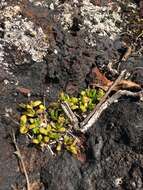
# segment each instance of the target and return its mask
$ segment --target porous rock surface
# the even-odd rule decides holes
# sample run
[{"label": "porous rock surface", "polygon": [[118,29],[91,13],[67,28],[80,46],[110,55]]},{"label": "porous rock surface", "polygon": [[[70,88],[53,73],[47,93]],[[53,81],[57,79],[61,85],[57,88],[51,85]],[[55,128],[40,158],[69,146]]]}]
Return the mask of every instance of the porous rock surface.
[{"label": "porous rock surface", "polygon": [[83,164],[73,158],[67,153],[65,153],[61,156],[54,159],[47,163],[47,166],[42,169],[41,174],[41,178],[43,182],[48,190],[56,189],[61,190],[76,190],[80,189],[82,190],[109,189],[107,190],[116,189],[143,189],[143,173],[142,175],[143,165],[142,161],[143,157],[142,152],[143,148],[142,133],[143,128],[142,124],[143,110],[143,103],[139,104],[137,101],[129,100],[121,100],[120,102],[113,105],[103,113],[97,124],[88,132],[87,149],[87,161]]},{"label": "porous rock surface", "polygon": [[55,100],[62,89],[70,94],[76,94],[81,89],[88,87],[90,79],[90,73],[92,68],[96,66],[111,79],[117,78],[111,74],[107,66],[109,62],[117,62],[125,51],[124,42],[128,45],[133,45],[135,54],[130,57],[127,61],[123,62],[119,65],[115,63],[114,67],[120,71],[126,68],[131,74],[131,79],[143,86],[143,73],[141,68],[143,68],[142,43],[142,36],[138,37],[142,30],[142,21],[139,21],[139,8],[135,1],[129,0],[124,2],[119,0],[108,0],[104,1],[92,0],[48,0],[22,0],[18,1],[14,0],[1,0],[0,5],[0,106],[0,190],[23,189],[26,183],[24,177],[19,169],[18,163],[14,153],[15,149],[12,143],[11,135],[11,129],[15,129],[17,141],[23,156],[31,183],[36,182],[37,186],[33,190],[70,190],[82,189],[80,190],[124,189],[143,190],[143,183],[142,142],[143,136],[143,107],[142,103],[135,99],[131,99],[123,97],[119,102],[114,104],[107,109],[96,124],[86,133],[86,161],[83,163],[77,160],[66,152],[63,152],[54,159],[48,151],[42,152],[30,146],[27,139],[18,133],[18,126],[10,119],[6,116],[12,115],[14,119],[18,118],[17,104],[22,102],[26,102],[27,98],[17,90],[21,87],[28,88],[31,92],[31,99],[43,98],[43,94],[46,95],[46,100],[51,101]]}]

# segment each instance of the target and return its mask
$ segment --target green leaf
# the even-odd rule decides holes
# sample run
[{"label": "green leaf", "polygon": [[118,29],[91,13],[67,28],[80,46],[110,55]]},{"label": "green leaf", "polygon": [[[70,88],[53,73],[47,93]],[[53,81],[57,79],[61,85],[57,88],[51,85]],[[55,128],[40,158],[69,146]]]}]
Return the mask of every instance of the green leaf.
[{"label": "green leaf", "polygon": [[32,132],[35,134],[39,134],[39,127],[36,127],[32,129]]},{"label": "green leaf", "polygon": [[68,146],[65,148],[73,154],[77,155],[78,151],[78,149],[75,145],[72,145]]},{"label": "green leaf", "polygon": [[43,137],[40,133],[37,137],[38,141],[41,142],[41,141],[43,138]]},{"label": "green leaf", "polygon": [[88,98],[90,97],[84,96],[82,98],[82,102],[83,104],[88,103],[90,99]]},{"label": "green leaf", "polygon": [[52,129],[52,127],[49,123],[46,128],[47,133],[51,131]]},{"label": "green leaf", "polygon": [[64,124],[65,120],[65,117],[63,116],[59,116],[58,119],[58,123],[60,124]]},{"label": "green leaf", "polygon": [[90,103],[88,106],[89,110],[92,111],[94,109],[95,105],[96,104]]},{"label": "green leaf", "polygon": [[50,110],[50,116],[52,120],[56,121],[58,118],[58,110]]},{"label": "green leaf", "polygon": [[87,107],[85,105],[81,104],[80,105],[80,109],[83,113],[87,111]]},{"label": "green leaf", "polygon": [[20,133],[22,134],[26,134],[28,132],[28,128],[25,126],[20,126]]},{"label": "green leaf", "polygon": [[42,102],[38,100],[36,101],[31,101],[31,105],[34,107],[36,107],[40,105],[41,103],[42,105]]},{"label": "green leaf", "polygon": [[36,127],[35,124],[31,124],[27,127],[30,129],[32,129]]},{"label": "green leaf", "polygon": [[73,104],[77,104],[78,102],[78,98],[74,97],[71,97],[70,100]]},{"label": "green leaf", "polygon": [[100,101],[101,99],[105,94],[105,92],[101,89],[99,89],[97,93],[97,100]]},{"label": "green leaf", "polygon": [[58,144],[56,148],[57,151],[61,151],[62,145],[63,144],[59,143]]},{"label": "green leaf", "polygon": [[84,90],[80,92],[80,93],[83,97],[86,93]]},{"label": "green leaf", "polygon": [[73,105],[71,106],[70,104],[70,108],[73,110],[75,110],[79,108],[77,105]]},{"label": "green leaf", "polygon": [[28,107],[27,111],[23,112],[23,114],[29,116],[30,117],[34,117],[35,115],[35,111],[33,109],[29,109]]},{"label": "green leaf", "polygon": [[49,141],[49,137],[47,136],[46,135],[43,139],[44,144],[45,143],[48,143]]},{"label": "green leaf", "polygon": [[96,100],[97,93],[95,89],[93,89],[92,92],[92,100]]},{"label": "green leaf", "polygon": [[34,138],[33,140],[32,138],[32,143],[37,144],[39,144],[40,143],[38,139]]},{"label": "green leaf", "polygon": [[30,109],[32,110],[33,108],[33,106],[29,104],[26,105],[27,110]]},{"label": "green leaf", "polygon": [[29,120],[32,125],[35,121],[33,118],[30,118]]},{"label": "green leaf", "polygon": [[61,92],[59,98],[61,101],[65,101],[69,100],[69,96],[63,92]]},{"label": "green leaf", "polygon": [[34,119],[34,123],[36,127],[39,127],[41,123],[41,120],[39,118],[35,118],[37,119]]},{"label": "green leaf", "polygon": [[22,115],[20,119],[20,125],[22,126],[26,125],[27,121],[27,116],[26,115]]},{"label": "green leaf", "polygon": [[39,130],[40,133],[44,135],[48,135],[46,134],[48,133],[46,128],[42,127],[40,127]]},{"label": "green leaf", "polygon": [[62,137],[61,136],[59,133],[50,133],[49,136],[50,138],[56,140]]},{"label": "green leaf", "polygon": [[73,142],[73,138],[72,138],[67,135],[65,135],[64,138],[64,144],[67,145],[74,143]]},{"label": "green leaf", "polygon": [[60,132],[65,132],[66,130],[66,128],[62,127],[57,130]]}]

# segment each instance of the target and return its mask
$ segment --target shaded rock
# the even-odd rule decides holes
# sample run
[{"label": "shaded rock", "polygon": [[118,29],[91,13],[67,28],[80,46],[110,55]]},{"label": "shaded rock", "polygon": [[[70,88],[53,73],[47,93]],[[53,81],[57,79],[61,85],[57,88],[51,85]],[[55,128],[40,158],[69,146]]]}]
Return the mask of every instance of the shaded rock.
[{"label": "shaded rock", "polygon": [[99,190],[109,189],[107,190],[116,189],[131,189],[135,190],[137,189],[141,190],[143,187],[143,176],[142,172],[143,164],[142,158],[143,159],[142,151],[143,143],[143,128],[142,124],[143,112],[143,103],[140,104],[132,100],[128,99],[112,105],[104,112],[99,120],[96,125],[91,128],[87,135],[87,160],[85,164],[82,164],[67,153],[65,153],[52,160],[48,161],[47,165],[42,169],[41,174],[41,179],[44,184],[46,189],[50,190],[54,189],[61,190],[86,190],[86,189],[90,190],[101,189]]},{"label": "shaded rock", "polygon": [[48,162],[47,166],[43,169],[41,175],[42,181],[45,185],[46,189],[51,190],[55,189],[60,190],[75,190],[79,188],[81,179],[82,178],[79,167],[80,165],[77,160],[72,157],[71,156],[70,154],[66,153],[65,153],[59,157],[55,158]]}]

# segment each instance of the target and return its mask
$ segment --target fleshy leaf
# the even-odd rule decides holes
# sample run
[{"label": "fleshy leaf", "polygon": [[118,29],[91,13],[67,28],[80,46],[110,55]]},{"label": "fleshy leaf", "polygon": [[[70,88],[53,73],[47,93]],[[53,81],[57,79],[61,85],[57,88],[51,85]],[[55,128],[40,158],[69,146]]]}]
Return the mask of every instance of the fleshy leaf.
[{"label": "fleshy leaf", "polygon": [[37,144],[39,144],[40,143],[38,139],[34,138],[36,139],[32,139],[32,143]]},{"label": "fleshy leaf", "polygon": [[28,128],[25,126],[20,126],[20,133],[22,134],[26,134],[28,132]]},{"label": "fleshy leaf", "polygon": [[27,121],[27,116],[26,115],[22,115],[20,119],[20,125],[22,126],[26,125]]},{"label": "fleshy leaf", "polygon": [[42,104],[42,102],[38,100],[37,101],[31,102],[31,104],[33,107],[37,107],[38,106],[41,104]]},{"label": "fleshy leaf", "polygon": [[63,144],[59,143],[58,144],[56,148],[57,151],[61,151],[62,145]]}]

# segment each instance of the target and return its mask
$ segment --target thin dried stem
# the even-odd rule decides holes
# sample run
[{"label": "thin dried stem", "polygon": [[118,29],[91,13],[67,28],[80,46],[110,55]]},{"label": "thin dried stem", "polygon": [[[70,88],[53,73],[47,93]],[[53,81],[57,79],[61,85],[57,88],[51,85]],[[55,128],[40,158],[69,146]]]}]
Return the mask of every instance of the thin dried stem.
[{"label": "thin dried stem", "polygon": [[30,185],[29,179],[26,169],[25,164],[22,157],[20,150],[17,144],[14,131],[12,129],[12,139],[16,150],[15,154],[16,154],[21,163],[22,168],[24,173],[25,179],[26,177],[27,190],[31,190]]},{"label": "thin dried stem", "polygon": [[66,115],[69,119],[73,125],[73,126],[76,130],[79,129],[78,123],[79,123],[78,119],[71,109],[68,103],[67,102],[63,102],[62,104],[61,102],[61,106]]}]

